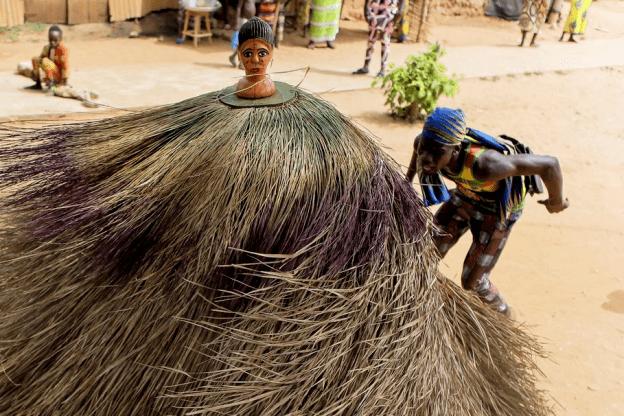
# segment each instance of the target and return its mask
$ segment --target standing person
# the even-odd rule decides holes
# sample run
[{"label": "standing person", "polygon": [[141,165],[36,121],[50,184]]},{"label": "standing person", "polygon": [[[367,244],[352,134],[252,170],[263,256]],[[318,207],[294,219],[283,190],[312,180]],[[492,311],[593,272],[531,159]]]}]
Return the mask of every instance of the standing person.
[{"label": "standing person", "polygon": [[532,33],[532,37],[530,45],[532,47],[537,47],[536,40],[541,27],[545,20],[548,7],[548,0],[523,0],[523,9],[519,20],[522,36],[520,44],[517,46],[524,46],[525,39],[528,33]]},{"label": "standing person", "polygon": [[176,39],[176,44],[183,44],[185,39],[184,35],[183,34],[183,28],[185,13],[185,0],[178,0],[179,5],[178,10],[178,15],[177,19],[178,27],[178,35]]},{"label": "standing person", "polygon": [[550,8],[546,18],[546,23],[550,24],[553,28],[559,25],[562,19],[562,14],[563,0],[553,0],[550,6]]},{"label": "standing person", "polygon": [[[237,11],[235,23],[235,30],[232,36],[231,43],[232,53],[229,57],[229,61],[233,67],[237,67],[237,60],[239,41],[239,33],[240,27],[250,19],[256,15],[256,8],[254,0],[238,0]],[[241,63],[238,63],[239,68],[242,69]]]},{"label": "standing person", "polygon": [[339,30],[339,21],[340,17],[342,0],[312,0],[311,4],[310,35],[311,39],[307,48],[314,49],[317,43],[325,42],[329,48],[335,49],[334,41]]},{"label": "standing person", "polygon": [[395,35],[397,39],[398,43],[404,43],[408,38],[410,25],[409,24],[409,19],[408,14],[409,10],[409,4],[410,3],[406,2],[406,7],[404,7],[402,12],[396,17],[397,23],[395,30]]},{"label": "standing person", "polygon": [[[528,150],[516,141],[499,140],[479,131],[467,128],[463,111],[446,108],[438,108],[427,118],[422,132],[415,140],[413,154],[406,178],[411,182],[418,171],[423,191],[423,198],[427,206],[444,202],[435,215],[435,222],[440,232],[434,238],[440,256],[444,257],[450,249],[469,228],[474,240],[465,259],[461,279],[463,288],[476,292],[482,301],[503,314],[509,315],[509,307],[494,285],[490,282],[490,275],[509,237],[512,228],[521,215],[526,195],[538,188],[536,174],[545,183],[550,198],[540,201],[551,214],[563,211],[569,206],[568,200],[563,197],[562,175],[557,159],[553,157],[528,154]],[[440,175],[455,183],[457,187],[448,194]]]},{"label": "standing person", "polygon": [[353,74],[369,74],[369,66],[374,50],[374,46],[378,38],[381,38],[381,68],[377,75],[379,77],[385,76],[391,38],[394,28],[394,21],[396,16],[401,14],[405,6],[405,0],[367,0],[365,4],[364,14],[369,25],[369,31],[368,44],[366,52],[365,62],[363,67],[353,72]]},{"label": "standing person", "polygon": [[48,35],[49,44],[45,46],[39,56],[32,58],[31,65],[20,64],[18,67],[18,73],[34,80],[35,84],[28,88],[35,89],[42,89],[42,84],[49,88],[57,85],[62,86],[67,85],[69,74],[68,50],[63,41],[63,33],[60,27],[54,25],[49,28]]},{"label": "standing person", "polygon": [[563,41],[565,34],[569,34],[568,42],[576,42],[573,35],[580,35],[584,34],[587,26],[587,15],[589,7],[591,6],[592,0],[571,0],[571,8],[567,19],[565,23],[563,32],[559,40]]},{"label": "standing person", "polygon": [[300,30],[303,37],[306,37],[309,30],[310,10],[311,4],[311,0],[300,0],[297,7],[298,8],[296,20],[297,30]]}]

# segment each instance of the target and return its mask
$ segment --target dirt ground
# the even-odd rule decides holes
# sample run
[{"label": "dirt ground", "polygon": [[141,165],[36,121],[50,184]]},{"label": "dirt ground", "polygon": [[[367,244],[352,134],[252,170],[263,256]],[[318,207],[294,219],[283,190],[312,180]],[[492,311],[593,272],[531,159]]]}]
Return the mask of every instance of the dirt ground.
[{"label": "dirt ground", "polygon": [[[521,139],[536,151],[558,156],[565,176],[565,193],[571,202],[571,208],[561,214],[551,215],[534,199],[530,200],[492,276],[493,280],[515,309],[518,319],[543,340],[551,357],[540,364],[546,375],[543,386],[552,396],[559,416],[624,415],[624,348],[624,278],[621,267],[621,246],[624,242],[624,211],[621,197],[624,187],[620,174],[624,169],[624,129],[617,119],[624,108],[624,68],[532,76],[506,77],[490,82],[476,79],[464,81],[457,97],[443,100],[441,104],[461,107],[466,111],[471,125],[493,133],[505,133]],[[393,120],[377,111],[384,103],[379,91],[367,91],[331,94],[326,97],[379,137],[391,155],[403,165],[409,164],[412,140],[419,128]],[[446,274],[458,283],[463,258],[471,240],[467,235],[448,255],[442,267]]]},{"label": "dirt ground", "polygon": [[[542,339],[551,357],[540,363],[545,375],[542,381],[559,416],[619,416],[624,414],[624,281],[620,254],[624,241],[624,130],[620,118],[624,111],[624,64],[607,60],[624,54],[624,1],[598,0],[590,11],[590,26],[585,41],[578,45],[558,44],[559,30],[544,29],[541,48],[535,50],[510,47],[520,39],[517,24],[482,17],[466,19],[438,16],[430,37],[443,43],[449,51],[449,68],[464,75],[457,97],[441,99],[440,104],[465,109],[470,125],[494,134],[506,133],[525,142],[536,152],[557,155],[563,168],[565,193],[572,203],[569,210],[553,216],[531,198],[492,277],[529,330]],[[203,92],[211,82],[233,83],[237,72],[223,64],[229,48],[224,40],[195,49],[191,46],[176,47],[167,39],[74,39],[72,44],[75,68],[81,80],[117,94],[113,102],[122,106],[143,106],[167,103]],[[278,51],[278,70],[313,65],[316,69],[304,85],[320,94],[375,135],[397,161],[406,166],[409,160],[413,138],[422,127],[391,119],[385,111],[381,91],[368,88],[372,78],[354,81],[348,74],[362,60],[364,31],[360,22],[347,22],[338,43],[338,52],[325,50],[309,51],[300,47],[306,42],[298,37],[290,40]],[[11,90],[0,85],[0,117],[52,113],[45,117],[60,119],[90,118],[96,114],[64,114],[73,111],[85,110],[75,103],[47,97],[48,101],[37,101],[19,88],[29,83],[10,74],[17,59],[40,47],[41,42],[23,41],[0,43],[0,81],[12,82]],[[462,260],[470,242],[467,235],[442,263],[443,272],[458,283]],[[183,65],[210,72],[212,81],[203,72],[180,87],[179,72]],[[423,45],[392,45],[394,60],[423,49]],[[584,58],[596,65],[575,65]],[[487,66],[499,65],[495,72],[486,72]],[[471,60],[464,58],[477,51],[481,52]],[[298,73],[289,78],[293,82],[302,76]]]}]

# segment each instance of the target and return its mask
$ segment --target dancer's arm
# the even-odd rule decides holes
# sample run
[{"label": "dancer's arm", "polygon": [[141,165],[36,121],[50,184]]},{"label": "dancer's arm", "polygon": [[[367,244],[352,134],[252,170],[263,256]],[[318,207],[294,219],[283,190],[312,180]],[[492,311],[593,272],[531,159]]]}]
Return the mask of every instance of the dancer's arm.
[{"label": "dancer's arm", "polygon": [[484,153],[475,163],[473,172],[476,178],[481,180],[494,181],[505,179],[514,176],[518,176],[539,175],[543,181],[548,191],[549,199],[537,201],[545,206],[550,213],[556,213],[565,210],[569,205],[568,199],[563,197],[563,178],[559,163],[555,157],[542,155],[523,154],[515,155],[504,155],[495,151],[489,150]]}]

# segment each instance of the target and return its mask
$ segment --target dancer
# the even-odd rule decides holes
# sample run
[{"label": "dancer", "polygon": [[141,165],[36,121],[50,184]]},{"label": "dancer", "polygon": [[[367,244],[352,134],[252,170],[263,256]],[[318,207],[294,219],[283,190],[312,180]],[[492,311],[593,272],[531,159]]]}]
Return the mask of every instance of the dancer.
[{"label": "dancer", "polygon": [[580,35],[584,34],[587,26],[587,15],[589,7],[591,6],[592,0],[573,0],[570,2],[571,6],[570,11],[567,19],[564,25],[564,29],[559,40],[563,41],[565,34],[569,34],[568,42],[576,42],[575,35]]},{"label": "dancer", "polygon": [[519,21],[522,36],[520,44],[518,46],[523,47],[527,34],[532,34],[532,38],[530,44],[531,47],[538,47],[536,40],[540,30],[541,26],[545,21],[546,16],[546,12],[548,8],[548,0],[524,0],[522,12]]},{"label": "dancer", "polygon": [[[0,126],[0,359],[0,415],[263,415],[421,415],[548,416],[548,406],[535,381],[534,354],[540,351],[532,337],[438,274],[429,213],[395,164],[368,135],[328,103],[300,89],[272,80],[265,71],[272,57],[274,40],[270,25],[254,17],[239,29],[239,55],[249,76],[235,86],[173,104],[106,119],[46,127]],[[250,99],[245,92],[263,84]]]},{"label": "dancer", "polygon": [[[521,215],[526,194],[542,192],[536,174],[544,181],[550,197],[540,202],[552,213],[563,212],[570,204],[563,196],[562,174],[557,159],[549,156],[534,155],[523,145],[508,137],[497,139],[477,130],[467,128],[464,113],[460,110],[437,108],[426,120],[423,130],[414,143],[414,151],[406,178],[411,182],[419,171],[423,191],[423,196],[427,205],[444,202],[434,217],[440,232],[435,239],[438,252],[443,258],[464,233],[470,229],[474,240],[465,260],[461,279],[464,289],[474,291],[484,302],[502,314],[509,314],[509,307],[490,279],[490,275],[509,237],[513,226]],[[439,174],[456,183],[457,187],[449,196]]]},{"label": "dancer", "polygon": [[334,42],[338,32],[342,1],[340,0],[311,0],[311,10],[310,29],[309,33],[311,39],[307,48],[314,49],[317,44],[323,42],[331,49],[335,48]]},{"label": "dancer", "polygon": [[394,29],[394,21],[396,16],[402,14],[406,4],[406,0],[367,0],[365,4],[364,14],[369,26],[369,34],[365,60],[363,67],[353,72],[353,74],[368,74],[370,62],[372,58],[375,44],[378,38],[381,38],[381,65],[377,77],[384,77],[390,50],[391,37]]}]

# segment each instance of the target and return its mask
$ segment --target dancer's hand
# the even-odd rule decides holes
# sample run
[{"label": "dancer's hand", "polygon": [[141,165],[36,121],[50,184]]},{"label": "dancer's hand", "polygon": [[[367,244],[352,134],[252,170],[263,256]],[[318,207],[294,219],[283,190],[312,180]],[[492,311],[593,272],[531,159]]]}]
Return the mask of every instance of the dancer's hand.
[{"label": "dancer's hand", "polygon": [[569,201],[567,198],[563,199],[562,198],[556,199],[552,199],[550,198],[546,200],[540,200],[537,202],[545,206],[549,213],[557,213],[563,211],[569,207]]}]

